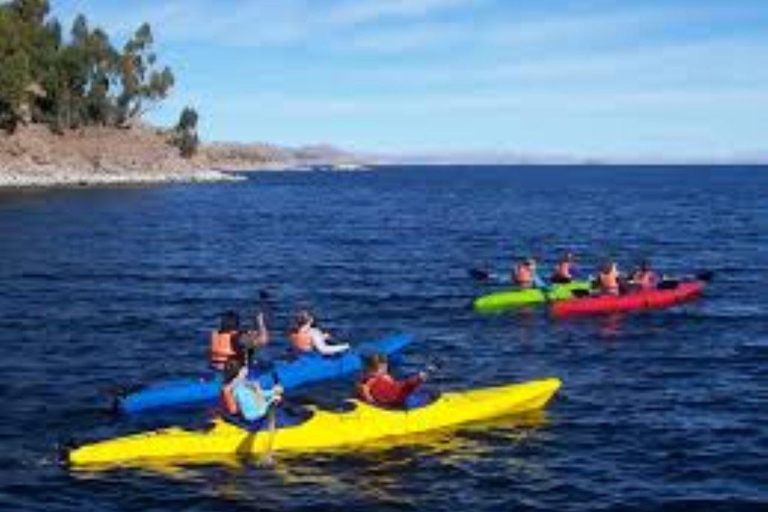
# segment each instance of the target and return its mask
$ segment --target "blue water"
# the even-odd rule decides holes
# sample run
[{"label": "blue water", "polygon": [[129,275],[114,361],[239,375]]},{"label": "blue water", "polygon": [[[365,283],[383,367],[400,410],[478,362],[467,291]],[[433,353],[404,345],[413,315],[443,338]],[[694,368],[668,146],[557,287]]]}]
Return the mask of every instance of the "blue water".
[{"label": "blue water", "polygon": [[[488,167],[386,168],[367,173],[257,173],[243,183],[13,192],[0,193],[0,344],[6,355],[0,370],[0,508],[11,510],[499,510],[758,510],[768,506],[768,374],[768,173],[765,168]],[[277,331],[297,305],[311,305],[326,326],[350,341],[409,330],[419,337],[406,359],[406,372],[435,361],[439,368],[430,381],[434,389],[471,388],[552,375],[561,377],[565,386],[542,417],[499,421],[426,436],[401,447],[372,447],[352,453],[279,457],[271,467],[258,460],[95,472],[75,472],[56,463],[57,446],[64,441],[102,438],[170,420],[154,418],[129,422],[109,414],[110,394],[116,386],[199,372],[204,365],[207,333],[223,310],[233,308],[250,315],[260,290],[269,291]],[[578,253],[583,274],[609,256],[629,266],[645,256],[670,275],[710,269],[717,273],[703,300],[670,310],[619,317],[555,321],[538,309],[483,317],[466,308],[472,297],[495,289],[468,279],[467,268],[485,263],[505,271],[512,257],[535,253],[548,265],[565,249]],[[339,382],[306,390],[301,398],[334,405],[349,393],[350,382]]]}]

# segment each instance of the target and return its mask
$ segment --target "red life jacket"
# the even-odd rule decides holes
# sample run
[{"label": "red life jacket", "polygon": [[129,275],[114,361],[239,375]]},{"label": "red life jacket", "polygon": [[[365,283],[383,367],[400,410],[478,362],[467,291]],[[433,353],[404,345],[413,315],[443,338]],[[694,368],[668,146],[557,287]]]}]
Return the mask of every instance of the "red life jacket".
[{"label": "red life jacket", "polygon": [[236,343],[239,336],[239,332],[233,331],[227,332],[213,331],[211,335],[209,353],[209,357],[211,365],[222,370],[226,362],[237,356]]},{"label": "red life jacket", "polygon": [[524,265],[516,265],[514,269],[513,278],[516,284],[522,287],[528,287],[532,286],[533,282],[533,274],[530,269],[530,268]]},{"label": "red life jacket", "polygon": [[[372,405],[397,406],[403,405],[408,396],[420,385],[421,380],[418,376],[414,376],[402,381],[397,381],[390,375],[386,373],[378,373],[366,376],[362,380],[361,387],[366,388],[368,393],[374,402]],[[361,399],[367,400],[366,396],[362,394]]]}]

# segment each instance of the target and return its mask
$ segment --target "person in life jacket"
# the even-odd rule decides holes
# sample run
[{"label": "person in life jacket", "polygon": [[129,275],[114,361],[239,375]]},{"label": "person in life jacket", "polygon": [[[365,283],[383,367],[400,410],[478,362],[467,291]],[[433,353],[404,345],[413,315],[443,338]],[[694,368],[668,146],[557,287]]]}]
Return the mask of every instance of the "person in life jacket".
[{"label": "person in life jacket", "polygon": [[546,288],[546,285],[538,274],[536,260],[531,257],[521,261],[513,267],[512,276],[512,282],[521,288]]},{"label": "person in life jacket", "polygon": [[603,265],[597,277],[597,287],[600,293],[611,295],[620,295],[620,276],[616,262],[610,261]]},{"label": "person in life jacket", "polygon": [[576,257],[571,253],[566,253],[560,260],[556,266],[554,271],[550,278],[551,283],[565,284],[573,281],[572,267]]},{"label": "person in life jacket", "polygon": [[426,372],[421,372],[399,381],[393,378],[389,372],[387,357],[378,353],[366,359],[366,369],[357,386],[357,395],[363,401],[372,405],[390,407],[403,407],[408,399],[426,379]]},{"label": "person in life jacket", "polygon": [[251,381],[247,380],[248,366],[238,359],[232,359],[226,363],[224,371],[224,381],[220,393],[220,402],[223,410],[230,415],[237,416],[247,421],[255,421],[264,417],[268,412],[271,406],[281,401],[284,391],[281,385],[277,384],[270,389],[263,389],[257,381]]},{"label": "person in life jacket", "polygon": [[269,333],[264,321],[263,313],[259,312],[256,316],[256,328],[249,331],[241,331],[239,315],[233,311],[228,311],[222,315],[219,329],[210,333],[209,360],[212,367],[221,371],[228,361],[235,359],[246,361],[248,352],[267,344],[269,340]]},{"label": "person in life jacket", "polygon": [[646,290],[655,289],[659,282],[659,277],[653,270],[649,261],[646,260],[642,262],[641,266],[636,270],[632,276],[632,283],[641,290]]},{"label": "person in life jacket", "polygon": [[327,342],[333,337],[328,333],[323,331],[316,327],[314,318],[307,310],[300,310],[295,317],[292,326],[289,330],[288,334],[293,353],[299,355],[307,353],[316,352],[325,356],[337,354],[345,351],[349,349],[350,345],[346,343],[330,344]]}]

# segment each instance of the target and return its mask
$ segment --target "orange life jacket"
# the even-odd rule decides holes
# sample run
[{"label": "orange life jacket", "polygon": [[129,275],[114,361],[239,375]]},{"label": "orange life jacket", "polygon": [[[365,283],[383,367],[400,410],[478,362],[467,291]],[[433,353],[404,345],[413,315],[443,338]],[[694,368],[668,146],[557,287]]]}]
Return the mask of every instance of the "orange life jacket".
[{"label": "orange life jacket", "polygon": [[211,334],[209,356],[211,365],[217,368],[223,368],[227,361],[233,358],[237,355],[236,346],[238,335],[237,331],[231,332],[227,332],[213,331]]},{"label": "orange life jacket", "polygon": [[235,399],[233,391],[230,385],[226,385],[221,388],[220,394],[220,402],[222,407],[227,414],[235,415],[239,413],[239,408]]},{"label": "orange life jacket", "polygon": [[514,269],[514,280],[518,285],[523,286],[531,286],[533,283],[533,275],[529,267],[522,265],[516,265]]},{"label": "orange life jacket", "polygon": [[308,329],[301,329],[291,333],[289,337],[294,350],[300,353],[309,352],[313,351],[313,341]]},{"label": "orange life jacket", "polygon": [[602,271],[599,275],[599,281],[600,287],[603,292],[614,294],[619,294],[619,288],[618,273],[614,271],[611,271],[606,273]]}]

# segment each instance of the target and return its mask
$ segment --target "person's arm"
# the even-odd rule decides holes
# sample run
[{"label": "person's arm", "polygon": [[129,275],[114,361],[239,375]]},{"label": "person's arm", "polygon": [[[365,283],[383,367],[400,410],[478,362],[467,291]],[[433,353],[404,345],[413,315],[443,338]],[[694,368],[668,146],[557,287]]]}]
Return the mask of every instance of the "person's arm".
[{"label": "person's arm", "polygon": [[321,355],[331,355],[346,351],[351,347],[346,343],[331,345],[327,343],[325,334],[318,330],[314,330],[310,333],[312,340],[313,346]]},{"label": "person's arm", "polygon": [[374,404],[375,400],[371,394],[369,386],[366,381],[358,384],[358,394],[361,399],[365,402],[370,404]]},{"label": "person's arm", "polygon": [[240,344],[243,348],[250,349],[262,347],[268,344],[270,338],[268,329],[266,327],[262,313],[259,313],[256,318],[256,329],[254,330],[246,331],[242,333]]},{"label": "person's arm", "polygon": [[261,390],[262,395],[265,402],[269,405],[280,401],[282,396],[283,390],[282,386],[276,385],[269,389],[265,390]]},{"label": "person's arm", "polygon": [[550,287],[540,276],[538,272],[534,272],[532,277],[533,279],[533,287],[539,289],[544,290],[548,290]]}]

